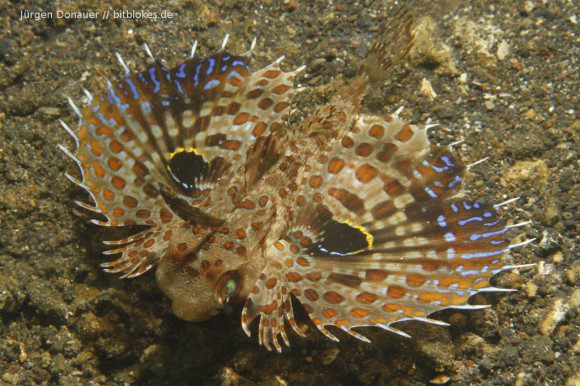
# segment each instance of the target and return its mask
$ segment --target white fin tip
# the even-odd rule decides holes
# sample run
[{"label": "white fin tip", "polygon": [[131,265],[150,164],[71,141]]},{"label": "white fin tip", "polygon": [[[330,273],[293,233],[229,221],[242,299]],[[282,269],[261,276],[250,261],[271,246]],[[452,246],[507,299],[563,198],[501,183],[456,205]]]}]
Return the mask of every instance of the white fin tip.
[{"label": "white fin tip", "polygon": [[513,249],[519,247],[524,246],[530,243],[531,243],[536,240],[536,238],[532,238],[532,239],[527,240],[523,242],[515,244],[510,244],[508,247],[508,249]]},{"label": "white fin tip", "polygon": [[537,265],[534,263],[529,264],[511,265],[509,265],[502,267],[502,270],[523,269],[530,268],[535,266]]},{"label": "white fin tip", "polygon": [[223,40],[220,50],[223,51],[225,48],[229,39],[229,34],[226,34]]},{"label": "white fin tip", "polygon": [[104,254],[102,255],[107,255],[107,256],[116,254],[125,252],[127,248],[118,248],[116,249],[108,250],[101,252]]},{"label": "white fin tip", "polygon": [[61,144],[57,144],[57,147],[64,153],[68,156],[72,158],[74,160],[78,162],[78,161],[74,155],[63,145]]},{"label": "white fin tip", "polygon": [[82,88],[83,92],[87,97],[89,101],[89,103],[91,103],[93,99],[93,95],[87,90],[88,89]]},{"label": "white fin tip", "polygon": [[190,58],[194,58],[195,52],[196,52],[197,44],[198,44],[197,40],[193,43],[190,53]]},{"label": "white fin tip", "polygon": [[118,61],[125,71],[125,72],[127,76],[130,74],[130,70],[118,52],[115,52],[115,55]]},{"label": "white fin tip", "polygon": [[395,114],[392,114],[393,117],[398,118],[399,114],[404,110],[405,106],[402,106],[398,108],[394,113]]},{"label": "white fin tip", "polygon": [[371,343],[371,341],[365,336],[359,333],[358,333],[352,329],[345,326],[341,326],[340,328],[347,333],[352,336],[362,341],[367,343]]},{"label": "white fin tip", "polygon": [[479,160],[473,163],[467,165],[466,167],[467,169],[471,169],[471,168],[488,160],[491,157],[486,157],[484,158]]},{"label": "white fin tip", "polygon": [[247,323],[242,322],[242,328],[248,337],[251,337],[251,332],[248,325],[247,324]]},{"label": "white fin tip", "polygon": [[147,54],[152,60],[154,63],[155,61],[155,59],[150,49],[146,43],[144,44],[143,45],[143,46]]},{"label": "white fin tip", "polygon": [[59,122],[63,128],[75,141],[77,148],[79,145],[79,141],[77,136],[76,135],[64,121],[60,120],[59,121]]},{"label": "white fin tip", "polygon": [[458,140],[460,141],[456,141],[449,144],[448,147],[451,148],[457,145],[464,143],[464,140]]},{"label": "white fin tip", "polygon": [[300,73],[300,72],[304,71],[304,70],[306,67],[306,65],[303,65],[299,67],[293,72],[296,74]]},{"label": "white fin tip", "polygon": [[69,96],[67,96],[67,99],[69,104],[76,114],[82,119],[82,114],[80,111],[80,110]]},{"label": "white fin tip", "polygon": [[380,325],[377,326],[384,328],[386,330],[404,337],[407,338],[411,339],[412,337],[408,334],[398,329],[392,327]]},{"label": "white fin tip", "polygon": [[522,197],[517,197],[505,201],[501,203],[494,205],[494,208],[497,209],[503,206],[507,205],[520,199]]},{"label": "white fin tip", "polygon": [[490,287],[484,287],[486,288],[481,288],[476,290],[476,292],[516,292],[519,290],[515,289],[506,288]]},{"label": "white fin tip", "polygon": [[252,40],[249,51],[248,52],[249,55],[251,55],[257,43],[257,39],[255,36]]},{"label": "white fin tip", "polygon": [[468,304],[464,305],[459,305],[447,307],[450,308],[456,309],[473,310],[478,310],[485,309],[491,307],[490,305],[473,305]]},{"label": "white fin tip", "polygon": [[74,177],[67,173],[65,173],[65,177],[71,181],[71,182],[80,187],[88,191],[90,191],[87,185],[86,185]]},{"label": "white fin tip", "polygon": [[524,222],[523,222],[515,224],[505,226],[506,229],[514,228],[518,227],[522,227],[524,226],[532,223],[532,221],[526,221]]},{"label": "white fin tip", "polygon": [[411,319],[414,320],[427,323],[432,324],[443,326],[450,326],[450,324],[439,320],[422,317],[415,317]]},{"label": "white fin tip", "polygon": [[96,213],[101,213],[103,212],[99,209],[101,208],[96,207],[81,201],[76,200],[75,203],[77,205],[85,209],[92,211]]}]

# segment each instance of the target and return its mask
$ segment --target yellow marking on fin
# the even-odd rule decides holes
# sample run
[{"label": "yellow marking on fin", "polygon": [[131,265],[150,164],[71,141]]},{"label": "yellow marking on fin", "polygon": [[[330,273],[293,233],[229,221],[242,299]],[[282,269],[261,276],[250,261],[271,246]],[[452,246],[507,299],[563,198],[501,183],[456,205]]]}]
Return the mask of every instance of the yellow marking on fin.
[{"label": "yellow marking on fin", "polygon": [[368,249],[372,248],[374,241],[374,237],[368,232],[364,226],[360,225],[355,225],[352,221],[348,220],[343,220],[345,221],[338,221],[340,222],[348,225],[362,232],[365,236],[367,243],[367,247],[350,253],[348,254],[356,254],[365,250]]},{"label": "yellow marking on fin", "polygon": [[175,151],[170,153],[169,156],[170,160],[171,159],[177,154],[184,152],[190,153],[192,152],[197,155],[198,153],[197,149],[193,147],[186,148],[180,147],[175,150]]}]

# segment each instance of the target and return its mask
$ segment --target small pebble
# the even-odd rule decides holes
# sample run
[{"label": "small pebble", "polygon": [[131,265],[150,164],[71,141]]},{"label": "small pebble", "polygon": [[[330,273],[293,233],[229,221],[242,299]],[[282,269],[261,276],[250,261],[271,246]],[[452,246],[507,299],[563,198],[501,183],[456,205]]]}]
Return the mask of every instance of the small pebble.
[{"label": "small pebble", "polygon": [[546,316],[545,319],[540,322],[539,328],[542,334],[546,336],[550,336],[556,327],[564,318],[569,309],[569,305],[564,303],[560,298],[555,299],[550,310]]},{"label": "small pebble", "polygon": [[435,92],[430,82],[425,78],[424,78],[421,83],[420,93],[427,98],[430,102],[434,101],[438,94]]},{"label": "small pebble", "polygon": [[289,11],[294,11],[297,7],[298,5],[297,0],[286,0],[284,3]]},{"label": "small pebble", "polygon": [[51,107],[40,107],[39,110],[41,113],[46,115],[53,116],[57,116],[61,115],[61,111],[59,108]]},{"label": "small pebble", "polygon": [[429,381],[431,382],[429,383],[437,385],[442,385],[448,383],[451,379],[452,378],[446,375],[439,375]]},{"label": "small pebble", "polygon": [[502,61],[508,56],[510,51],[510,47],[508,43],[504,40],[502,40],[498,47],[496,54],[499,60]]},{"label": "small pebble", "polygon": [[489,100],[484,103],[484,104],[487,110],[493,110],[495,108],[495,104],[490,100]]},{"label": "small pebble", "polygon": [[527,282],[525,285],[525,290],[528,296],[531,297],[535,297],[537,293],[538,287],[538,286],[531,282]]}]

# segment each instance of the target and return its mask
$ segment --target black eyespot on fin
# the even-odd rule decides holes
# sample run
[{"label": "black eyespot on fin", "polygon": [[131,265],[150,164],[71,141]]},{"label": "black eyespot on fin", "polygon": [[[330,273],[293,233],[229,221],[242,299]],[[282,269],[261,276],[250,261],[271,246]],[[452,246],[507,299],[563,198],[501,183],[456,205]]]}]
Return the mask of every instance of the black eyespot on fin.
[{"label": "black eyespot on fin", "polygon": [[196,183],[203,177],[207,175],[209,169],[209,165],[205,160],[203,156],[198,154],[195,149],[185,149],[181,148],[172,153],[171,152],[168,168],[171,176],[180,187],[187,191],[191,191],[196,189]]},{"label": "black eyespot on fin", "polygon": [[330,220],[325,226],[320,241],[312,246],[309,253],[315,256],[341,256],[354,255],[371,247],[373,238],[362,226],[358,226],[344,222]]}]

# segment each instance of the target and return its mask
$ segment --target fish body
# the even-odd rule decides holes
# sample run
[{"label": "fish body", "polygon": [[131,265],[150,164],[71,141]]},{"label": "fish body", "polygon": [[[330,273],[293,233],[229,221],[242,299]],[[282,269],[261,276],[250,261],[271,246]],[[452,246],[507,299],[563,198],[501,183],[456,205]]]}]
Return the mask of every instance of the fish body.
[{"label": "fish body", "polygon": [[338,339],[327,327],[337,327],[361,340],[368,340],[355,329],[371,325],[407,336],[391,324],[409,319],[444,325],[428,315],[445,308],[482,308],[467,303],[473,293],[502,290],[490,285],[490,277],[509,267],[500,257],[512,247],[503,239],[508,229],[494,208],[459,196],[465,168],[451,148],[429,144],[427,126],[404,123],[396,112],[386,117],[362,116],[358,109],[367,88],[388,79],[390,69],[406,57],[413,44],[412,14],[402,7],[379,33],[353,80],[324,105],[296,125],[288,124],[289,107],[296,92],[293,79],[303,68],[284,73],[279,60],[256,72],[250,70],[251,54],[235,55],[222,50],[206,58],[192,57],[171,69],[155,62],[145,71],[128,74],[96,96],[82,109],[71,103],[81,120],[77,129],[69,131],[78,145],[75,152],[62,148],[81,167],[82,179],[68,177],[88,192],[95,204],[78,203],[83,207],[107,219],[92,221],[101,226],[144,226],[148,228],[124,239],[104,242],[114,248],[104,253],[118,258],[103,265],[106,271],[136,278],[155,266],[157,282],[172,302],[174,314],[188,321],[209,319],[231,302],[244,302],[241,320],[244,330],[250,335],[252,321],[258,320],[259,343],[281,351],[280,339],[289,345],[285,322],[301,335],[293,313],[293,298],[303,306],[318,329],[333,341]]}]

